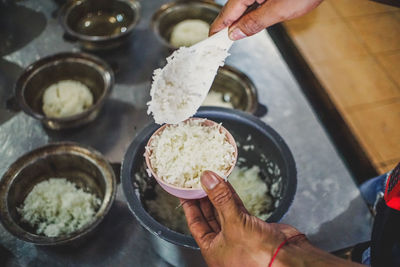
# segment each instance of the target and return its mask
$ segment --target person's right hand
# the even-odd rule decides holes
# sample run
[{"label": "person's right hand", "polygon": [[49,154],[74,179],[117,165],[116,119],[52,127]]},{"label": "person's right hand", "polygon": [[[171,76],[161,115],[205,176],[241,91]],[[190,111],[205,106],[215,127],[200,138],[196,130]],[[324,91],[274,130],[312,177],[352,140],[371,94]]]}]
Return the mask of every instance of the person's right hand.
[{"label": "person's right hand", "polygon": [[[211,35],[229,26],[229,37],[233,40],[238,40],[248,36],[250,36],[276,23],[302,16],[316,7],[323,1],[321,0],[229,0],[222,9],[220,13],[211,26],[210,31],[210,35]],[[258,8],[244,15],[248,7],[256,3],[261,4]]]}]

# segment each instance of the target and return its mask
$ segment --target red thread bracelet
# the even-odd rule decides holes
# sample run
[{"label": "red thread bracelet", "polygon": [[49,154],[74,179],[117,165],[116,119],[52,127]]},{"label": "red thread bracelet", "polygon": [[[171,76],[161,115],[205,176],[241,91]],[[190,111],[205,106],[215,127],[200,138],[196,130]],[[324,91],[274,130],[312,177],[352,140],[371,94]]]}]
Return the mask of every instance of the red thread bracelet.
[{"label": "red thread bracelet", "polygon": [[295,235],[283,241],[277,248],[268,266],[269,267],[271,267],[273,262],[275,259],[280,249],[289,241],[294,238],[301,236],[306,236],[303,234],[298,234],[296,235]]}]

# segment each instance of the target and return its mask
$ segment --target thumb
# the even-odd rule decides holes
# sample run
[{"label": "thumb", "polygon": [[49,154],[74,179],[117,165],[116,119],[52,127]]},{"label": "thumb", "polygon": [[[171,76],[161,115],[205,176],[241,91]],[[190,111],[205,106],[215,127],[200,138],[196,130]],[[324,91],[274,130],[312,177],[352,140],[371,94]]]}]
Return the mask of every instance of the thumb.
[{"label": "thumb", "polygon": [[234,193],[231,188],[225,180],[212,171],[204,171],[201,177],[201,182],[203,187],[207,194],[209,199],[215,208],[219,216],[221,224],[223,225],[225,221],[229,221],[236,218],[240,216],[240,208],[235,201],[234,197]]}]

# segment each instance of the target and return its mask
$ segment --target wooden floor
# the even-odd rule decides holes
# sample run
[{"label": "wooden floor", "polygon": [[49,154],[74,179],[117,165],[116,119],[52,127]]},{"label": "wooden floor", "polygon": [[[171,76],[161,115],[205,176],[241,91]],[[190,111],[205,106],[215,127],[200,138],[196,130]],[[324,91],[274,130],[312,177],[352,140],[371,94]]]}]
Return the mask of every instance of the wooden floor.
[{"label": "wooden floor", "polygon": [[385,172],[393,168],[400,159],[400,8],[383,5],[366,0],[325,0],[318,8],[305,16],[285,23],[285,27],[306,60],[356,137],[379,173]]}]

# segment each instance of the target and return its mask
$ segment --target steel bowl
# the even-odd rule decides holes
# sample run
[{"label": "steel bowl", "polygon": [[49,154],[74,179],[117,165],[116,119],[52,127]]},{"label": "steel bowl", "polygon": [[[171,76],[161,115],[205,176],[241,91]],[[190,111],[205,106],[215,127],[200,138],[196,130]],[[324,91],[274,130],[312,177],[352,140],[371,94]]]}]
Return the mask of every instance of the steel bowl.
[{"label": "steel bowl", "polygon": [[[221,123],[232,135],[238,144],[238,157],[247,159],[240,165],[249,167],[256,165],[260,167],[262,177],[266,183],[270,185],[276,181],[278,185],[274,200],[275,206],[267,222],[278,222],[288,210],[294,198],[297,184],[297,175],[295,163],[291,152],[281,136],[269,126],[257,118],[245,112],[214,107],[201,108],[195,117],[205,118]],[[173,265],[192,266],[196,262],[196,266],[205,266],[198,247],[192,236],[181,233],[168,228],[151,215],[146,209],[145,201],[155,198],[155,187],[157,183],[154,178],[143,175],[136,175],[144,172],[145,165],[143,156],[146,144],[150,137],[160,126],[155,124],[151,124],[136,136],[126,152],[121,171],[121,182],[129,207],[142,226],[146,229],[155,251],[168,262]],[[254,145],[254,149],[246,149],[244,145]],[[251,134],[251,140],[247,137]]]},{"label": "steel bowl", "polygon": [[172,50],[177,49],[177,47],[173,46],[170,42],[170,37],[173,29],[175,25],[184,20],[191,19],[199,19],[211,24],[215,19],[218,15],[222,7],[219,5],[211,1],[202,1],[191,0],[187,1],[180,1],[168,3],[161,6],[159,10],[155,12],[152,18],[152,27],[158,39],[167,47]]},{"label": "steel bowl", "polygon": [[[110,93],[114,82],[114,76],[112,70],[105,62],[98,58],[84,53],[71,53],[61,53],[43,58],[27,67],[16,83],[16,98],[23,111],[37,119],[41,120],[44,125],[51,129],[57,130],[77,127],[92,121],[97,117],[106,99]],[[75,115],[63,118],[52,118],[45,115],[42,109],[43,104],[42,100],[44,92],[49,86],[63,80],[76,80],[86,85],[90,90],[93,96],[93,105],[85,111]]]},{"label": "steel bowl", "polygon": [[233,67],[226,65],[219,68],[216,76],[210,90],[215,92],[222,93],[222,97],[221,101],[231,103],[234,108],[240,110],[253,114],[255,114],[257,110],[258,106],[258,96],[256,87],[250,79],[244,73]]},{"label": "steel bowl", "polygon": [[140,5],[138,1],[132,0],[78,0],[76,1],[67,1],[63,6],[60,13],[59,19],[62,26],[69,37],[74,38],[79,41],[84,48],[90,50],[97,50],[114,48],[120,45],[128,39],[127,37],[132,33],[140,18]]},{"label": "steel bowl", "polygon": [[[116,179],[112,168],[100,153],[92,149],[73,143],[60,143],[50,144],[34,150],[24,155],[18,159],[11,165],[3,176],[0,182],[0,213],[1,223],[11,234],[20,239],[38,245],[61,245],[70,244],[78,240],[82,240],[95,230],[97,225],[101,222],[108,212],[115,198],[116,190]],[[102,203],[97,212],[92,223],[70,234],[57,237],[50,237],[36,234],[34,229],[29,225],[23,222],[17,210],[23,203],[26,197],[35,185],[52,177],[60,177],[65,178],[74,183],[80,188],[87,192],[91,192],[101,199]]]}]

